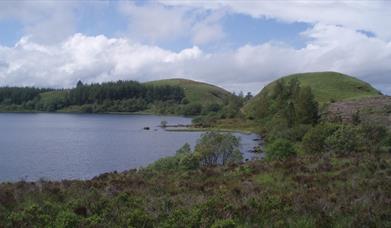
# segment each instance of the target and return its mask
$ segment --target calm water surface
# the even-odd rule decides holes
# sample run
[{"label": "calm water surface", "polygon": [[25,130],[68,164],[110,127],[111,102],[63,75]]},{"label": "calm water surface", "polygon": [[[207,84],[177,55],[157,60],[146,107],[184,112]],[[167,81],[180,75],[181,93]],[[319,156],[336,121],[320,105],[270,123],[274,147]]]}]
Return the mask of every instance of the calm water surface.
[{"label": "calm water surface", "polygon": [[[91,178],[101,173],[117,170],[122,171],[147,165],[163,157],[172,155],[186,142],[194,146],[201,133],[197,132],[171,132],[163,130],[158,126],[162,120],[166,120],[169,124],[188,124],[192,122],[190,118],[168,116],[137,115],[75,114],[52,114],[0,113],[0,181],[35,180],[42,178],[53,180],[70,179],[82,179]],[[258,143],[252,140],[258,137],[254,134],[248,135],[238,133],[236,135],[241,137],[241,150],[246,158],[250,159],[254,155],[247,152]],[[142,130],[146,126],[150,127],[150,131]]]}]

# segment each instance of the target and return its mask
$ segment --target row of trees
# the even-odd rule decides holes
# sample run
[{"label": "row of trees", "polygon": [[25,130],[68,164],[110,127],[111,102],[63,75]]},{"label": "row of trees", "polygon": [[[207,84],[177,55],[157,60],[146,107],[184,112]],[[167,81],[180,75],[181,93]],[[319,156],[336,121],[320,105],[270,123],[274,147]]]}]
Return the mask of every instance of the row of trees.
[{"label": "row of trees", "polygon": [[104,112],[132,112],[148,110],[154,113],[165,114],[173,114],[191,116],[202,116],[195,121],[198,124],[206,126],[212,124],[218,119],[239,117],[241,114],[240,110],[244,103],[253,97],[251,93],[243,94],[242,92],[237,95],[233,93],[231,96],[225,96],[220,102],[212,103],[205,101],[201,103],[190,102],[185,96],[183,88],[176,86],[163,85],[159,86],[142,84],[136,81],[123,81],[100,83],[85,84],[79,81],[75,87],[71,89],[42,89],[30,87],[6,87],[0,88],[0,111],[44,111],[53,112],[58,110],[62,110],[78,112],[91,112],[95,113]]},{"label": "row of trees", "polygon": [[46,89],[30,87],[3,87],[1,88],[0,89],[0,104],[7,105],[13,105],[11,104],[19,105],[35,99],[40,95],[38,94],[45,92],[53,90],[51,89]]},{"label": "row of trees", "polygon": [[98,84],[99,83],[94,84],[84,85],[80,80],[74,89],[70,90],[69,95],[69,100],[70,104],[79,105],[95,103],[99,104],[106,100],[120,100],[134,98],[142,99],[149,103],[155,101],[166,101],[170,100],[179,103],[181,102],[185,95],[183,89],[178,86],[168,86],[170,85],[158,86],[147,85],[134,81],[124,81],[110,82]]},{"label": "row of trees", "polygon": [[185,96],[183,89],[178,86],[167,86],[169,85],[159,86],[146,85],[135,81],[121,81],[96,84],[91,84],[85,85],[80,80],[75,88],[68,90],[58,90],[42,89],[27,87],[6,87],[0,88],[0,109],[8,111],[30,110],[47,111],[54,111],[71,106],[79,106],[75,111],[90,112],[132,112],[145,110],[152,104],[162,104],[178,105],[184,100]]}]

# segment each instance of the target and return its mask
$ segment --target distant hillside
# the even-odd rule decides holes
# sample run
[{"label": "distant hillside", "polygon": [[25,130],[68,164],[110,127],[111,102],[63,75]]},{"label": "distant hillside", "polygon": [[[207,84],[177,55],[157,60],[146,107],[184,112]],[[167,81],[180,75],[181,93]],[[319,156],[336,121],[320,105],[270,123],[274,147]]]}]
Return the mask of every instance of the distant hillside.
[{"label": "distant hillside", "polygon": [[188,99],[189,103],[209,104],[210,103],[223,103],[225,99],[232,95],[231,93],[219,87],[209,84],[186,79],[164,79],[160,80],[147,82],[145,84],[153,85],[157,86],[164,85],[178,86],[184,89],[185,93],[185,97]]},{"label": "distant hillside", "polygon": [[[316,99],[321,105],[330,102],[340,101],[381,95],[381,93],[375,89],[369,84],[354,77],[335,72],[313,72],[309,73],[303,73],[290,75],[280,78],[287,81],[294,78],[299,80],[301,85],[311,87]],[[247,104],[243,109],[244,113],[251,116],[259,100],[262,95],[269,95],[273,90],[276,81],[273,81],[251,100]]]}]

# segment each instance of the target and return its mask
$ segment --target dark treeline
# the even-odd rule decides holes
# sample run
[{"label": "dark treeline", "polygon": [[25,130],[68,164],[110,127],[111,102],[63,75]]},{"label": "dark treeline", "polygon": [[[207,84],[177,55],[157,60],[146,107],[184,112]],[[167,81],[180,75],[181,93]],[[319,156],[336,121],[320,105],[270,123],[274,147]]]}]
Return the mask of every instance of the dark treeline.
[{"label": "dark treeline", "polygon": [[30,87],[6,87],[0,88],[0,110],[5,111],[55,111],[66,108],[71,109],[68,111],[93,112],[129,112],[142,111],[148,108],[153,104],[180,104],[185,96],[183,89],[177,86],[157,86],[145,85],[135,81],[122,81],[102,83],[83,84],[80,80],[75,88],[58,90],[50,89],[42,89]]},{"label": "dark treeline", "polygon": [[37,98],[40,93],[47,92],[53,90],[53,89],[36,88],[32,87],[4,87],[0,88],[0,104],[7,105],[9,105],[14,104],[19,105]]},{"label": "dark treeline", "polygon": [[52,112],[60,111],[63,112],[79,112],[94,113],[117,112],[138,112],[143,111],[156,114],[170,114],[192,116],[202,116],[202,118],[197,119],[196,124],[208,126],[218,119],[239,117],[242,105],[251,98],[251,94],[243,95],[242,93],[238,95],[232,94],[222,98],[220,102],[199,101],[195,102],[190,100],[185,96],[184,90],[181,86],[143,84],[136,81],[124,81],[84,84],[80,80],[75,87],[71,89],[43,89],[28,87],[6,87],[0,88],[0,111],[11,112],[37,111]]},{"label": "dark treeline", "polygon": [[96,83],[97,84],[84,85],[80,80],[76,87],[69,92],[69,104],[79,105],[97,103],[101,103],[107,100],[120,100],[134,98],[138,99],[142,99],[149,103],[156,101],[172,101],[177,103],[181,102],[185,95],[183,89],[177,86],[156,86],[144,85],[138,82],[134,81],[125,81],[109,82],[100,84]]}]

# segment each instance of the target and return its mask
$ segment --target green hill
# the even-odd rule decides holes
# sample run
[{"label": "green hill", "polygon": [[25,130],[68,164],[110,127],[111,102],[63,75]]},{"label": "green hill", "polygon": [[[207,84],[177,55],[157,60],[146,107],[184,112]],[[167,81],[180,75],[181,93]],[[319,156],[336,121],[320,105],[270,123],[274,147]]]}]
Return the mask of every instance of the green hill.
[{"label": "green hill", "polygon": [[187,99],[190,103],[208,104],[213,103],[223,103],[225,99],[232,95],[231,93],[219,87],[209,84],[186,79],[163,79],[165,80],[160,80],[147,82],[144,84],[157,86],[164,85],[179,86],[183,88]]},{"label": "green hill", "polygon": [[[314,94],[316,99],[321,105],[329,102],[347,100],[381,95],[381,93],[375,89],[369,84],[354,77],[335,72],[312,72],[308,73],[303,73],[290,75],[280,78],[287,81],[294,78],[298,79],[302,87],[303,86],[309,86]],[[270,94],[274,87],[276,81],[275,80],[262,89],[262,91],[249,101],[243,109],[244,113],[251,116],[251,114],[254,110],[261,96]]]}]

